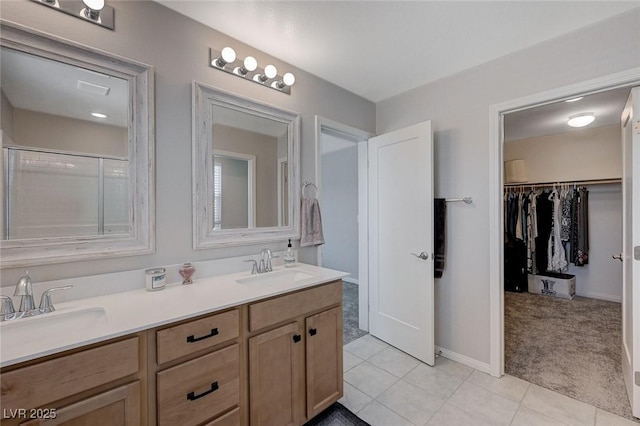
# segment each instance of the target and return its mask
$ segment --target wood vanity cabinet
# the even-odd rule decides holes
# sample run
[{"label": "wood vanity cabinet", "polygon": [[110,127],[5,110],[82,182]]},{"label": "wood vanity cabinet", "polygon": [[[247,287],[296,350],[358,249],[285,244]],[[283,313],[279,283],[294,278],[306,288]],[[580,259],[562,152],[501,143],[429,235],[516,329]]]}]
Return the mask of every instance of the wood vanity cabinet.
[{"label": "wood vanity cabinet", "polygon": [[342,363],[342,281],[331,283],[249,305],[249,389],[250,425],[255,426],[270,426],[301,425],[343,396]]},{"label": "wood vanity cabinet", "polygon": [[141,334],[55,355],[33,362],[2,370],[0,406],[2,410],[2,425],[103,425],[137,425],[146,422],[146,410],[141,397],[145,383],[142,359],[145,334]]},{"label": "wood vanity cabinet", "polygon": [[105,426],[109,425],[136,426],[140,425],[221,426],[299,426],[342,397],[342,281],[328,283],[159,327],[116,339],[7,367],[0,371],[2,426],[25,425]]}]

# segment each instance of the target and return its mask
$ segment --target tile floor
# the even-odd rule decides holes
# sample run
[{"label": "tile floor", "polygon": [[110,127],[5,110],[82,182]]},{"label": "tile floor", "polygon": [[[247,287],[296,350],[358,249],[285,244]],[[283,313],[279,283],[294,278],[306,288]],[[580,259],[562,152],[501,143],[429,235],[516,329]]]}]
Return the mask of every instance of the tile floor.
[{"label": "tile floor", "polygon": [[456,426],[495,426],[500,425],[529,426],[633,426],[638,424],[557,393],[508,375],[498,379],[443,357],[436,358],[436,367],[431,367],[371,336],[367,335],[344,346],[344,397],[339,401],[362,419],[374,426],[421,426],[425,425]]}]

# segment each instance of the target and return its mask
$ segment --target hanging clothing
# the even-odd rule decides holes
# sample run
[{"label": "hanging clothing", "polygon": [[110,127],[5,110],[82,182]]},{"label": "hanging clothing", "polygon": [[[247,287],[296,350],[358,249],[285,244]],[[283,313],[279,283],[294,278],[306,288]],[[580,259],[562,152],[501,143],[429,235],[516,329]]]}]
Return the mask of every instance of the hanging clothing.
[{"label": "hanging clothing", "polygon": [[516,195],[517,199],[517,211],[516,228],[515,233],[516,239],[524,240],[524,236],[522,230],[522,211],[523,199],[523,195],[524,194],[520,193]]},{"label": "hanging clothing", "polygon": [[553,222],[553,204],[551,200],[549,200],[550,191],[543,191],[537,198],[537,224],[538,236],[535,240],[535,244],[536,248],[535,253],[536,272],[544,272],[549,264],[548,253],[548,243]]},{"label": "hanging clothing", "polygon": [[583,266],[588,264],[589,243],[588,220],[588,191],[586,187],[582,187],[578,189],[577,198],[578,196],[576,212],[577,210],[577,222],[576,226],[577,230],[577,242],[575,264],[577,266]]},{"label": "hanging clothing", "polygon": [[562,229],[562,218],[563,214],[561,197],[557,190],[554,188],[550,196],[550,198],[553,203],[553,221],[552,232],[549,239],[549,252],[548,254],[549,258],[548,271],[561,272],[568,270],[568,265],[564,248],[561,237]]},{"label": "hanging clothing", "polygon": [[566,242],[570,241],[571,227],[571,216],[572,218],[571,208],[573,193],[568,187],[565,187],[561,190],[560,195],[562,203],[562,213],[561,224],[562,228],[561,237],[562,241]]}]

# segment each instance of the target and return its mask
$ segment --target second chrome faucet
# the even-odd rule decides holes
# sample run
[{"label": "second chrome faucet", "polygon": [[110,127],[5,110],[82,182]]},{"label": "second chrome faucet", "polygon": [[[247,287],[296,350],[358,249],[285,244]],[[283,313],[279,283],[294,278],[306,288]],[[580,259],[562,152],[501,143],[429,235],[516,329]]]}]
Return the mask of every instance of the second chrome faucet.
[{"label": "second chrome faucet", "polygon": [[18,313],[16,312],[11,298],[6,296],[1,297],[2,300],[0,312],[0,321],[4,321],[16,319],[38,315],[55,311],[55,308],[52,302],[51,293],[55,291],[69,289],[74,286],[67,286],[51,288],[42,293],[40,304],[36,309],[33,294],[32,281],[27,270],[24,275],[19,279],[13,295],[21,297]]}]

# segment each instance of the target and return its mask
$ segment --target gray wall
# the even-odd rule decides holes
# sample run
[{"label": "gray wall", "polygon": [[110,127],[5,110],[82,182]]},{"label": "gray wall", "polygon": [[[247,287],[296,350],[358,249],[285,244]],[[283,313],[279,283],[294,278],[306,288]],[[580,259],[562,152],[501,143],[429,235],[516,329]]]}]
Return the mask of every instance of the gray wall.
[{"label": "gray wall", "polygon": [[0,88],[0,128],[12,139],[14,138],[13,125],[13,116],[14,108],[7,97],[4,92]]},{"label": "gray wall", "polygon": [[[254,49],[151,1],[110,1],[116,12],[116,31],[110,31],[27,0],[3,2],[1,18],[155,66],[156,127],[156,253],[151,255],[34,267],[28,267],[34,281],[49,280],[119,271],[192,261],[223,258],[258,253],[262,245],[193,251],[192,246],[191,179],[191,85],[194,80],[296,112],[301,113],[301,180],[314,181],[315,172],[314,115],[320,115],[373,133],[375,126],[375,108],[374,104],[312,75]],[[209,47],[233,45],[239,57],[252,55],[261,63],[271,62],[279,69],[293,72],[296,76],[296,83],[289,96],[208,67]],[[24,272],[21,268],[2,270],[2,286],[12,286]],[[316,263],[316,248],[306,248],[299,251],[300,262]],[[265,245],[274,250],[286,249],[286,242]]]},{"label": "gray wall", "polygon": [[[326,242],[322,249],[322,263],[324,267],[349,272],[354,279],[358,280],[358,144],[353,141],[345,140],[333,135],[322,133],[322,144],[321,203],[323,227],[323,232]],[[312,189],[305,191],[310,195]]]},{"label": "gray wall", "polygon": [[495,104],[630,69],[640,66],[640,8],[623,15],[498,59],[378,103],[376,107],[376,131],[381,134],[425,120],[433,120],[435,143],[435,192],[437,197],[452,197],[473,196],[473,204],[453,203],[447,207],[447,263],[443,278],[437,280],[435,289],[436,323],[436,345],[482,363],[489,363],[490,348],[489,257],[489,214],[490,106]]},{"label": "gray wall", "polygon": [[13,125],[14,131],[13,142],[18,145],[99,155],[127,157],[129,144],[128,133],[126,128],[70,118],[33,111],[15,108],[13,114],[14,121]]}]

